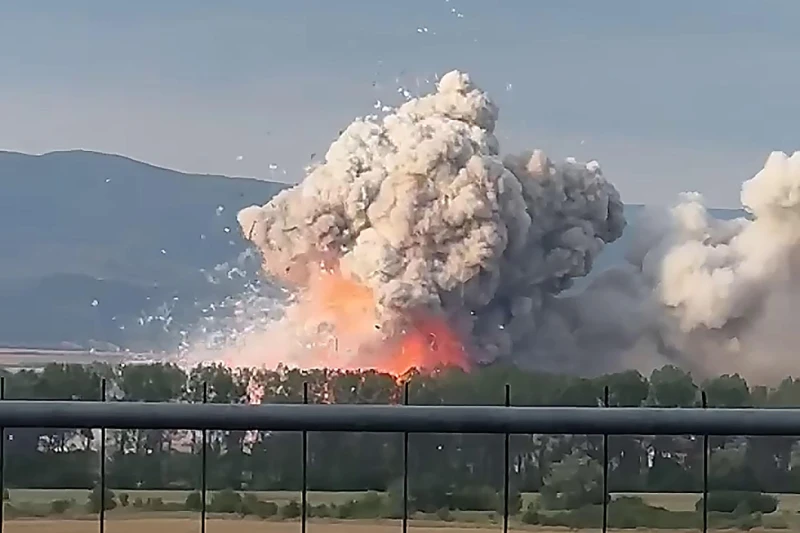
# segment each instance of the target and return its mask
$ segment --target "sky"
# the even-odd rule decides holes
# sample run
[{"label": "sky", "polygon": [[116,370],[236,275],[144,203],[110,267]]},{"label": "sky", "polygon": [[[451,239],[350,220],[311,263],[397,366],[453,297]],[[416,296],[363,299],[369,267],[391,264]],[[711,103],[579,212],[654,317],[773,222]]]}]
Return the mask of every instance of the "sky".
[{"label": "sky", "polygon": [[796,0],[673,0],[666,2],[571,0],[392,0],[169,0],[0,0],[0,149],[36,153],[67,149],[85,149],[119,154],[186,172],[245,176],[291,182],[300,180],[310,159],[322,157],[329,144],[354,117],[371,113],[376,102],[400,104],[399,86],[415,94],[430,91],[437,75],[455,68],[468,71],[501,107],[497,135],[505,152],[542,147],[555,158],[597,159],[627,203],[664,204],[683,191],[701,191],[713,207],[739,206],[739,185],[759,169],[771,150],[800,150],[800,30],[800,3]]}]

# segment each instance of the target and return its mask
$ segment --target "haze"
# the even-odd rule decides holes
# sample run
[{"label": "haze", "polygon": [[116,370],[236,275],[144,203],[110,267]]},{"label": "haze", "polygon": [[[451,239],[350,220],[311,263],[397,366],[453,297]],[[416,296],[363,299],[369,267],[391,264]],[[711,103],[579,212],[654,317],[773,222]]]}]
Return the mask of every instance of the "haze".
[{"label": "haze", "polygon": [[[395,104],[402,100],[398,85],[415,93],[428,91],[435,76],[453,68],[467,69],[495,98],[503,110],[499,138],[510,150],[535,145],[560,157],[597,158],[628,204],[670,201],[679,191],[699,190],[716,206],[738,206],[738,184],[758,170],[771,150],[795,150],[791,135],[800,112],[800,73],[790,67],[800,44],[795,25],[800,9],[797,1],[677,1],[655,4],[626,0],[600,4],[588,1],[486,3],[471,0],[382,2],[302,0],[278,3],[254,0],[109,3],[96,0],[23,2],[0,0],[0,73],[0,148],[33,153],[79,148],[118,153],[183,171],[297,181],[314,153],[320,158],[335,133],[357,115],[370,113],[376,100]],[[529,105],[533,94],[542,105]]]}]

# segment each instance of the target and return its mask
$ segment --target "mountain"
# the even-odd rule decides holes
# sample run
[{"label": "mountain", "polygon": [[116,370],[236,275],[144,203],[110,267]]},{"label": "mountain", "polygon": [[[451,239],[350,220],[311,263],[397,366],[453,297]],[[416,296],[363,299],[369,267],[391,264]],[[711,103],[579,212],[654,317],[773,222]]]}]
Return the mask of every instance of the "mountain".
[{"label": "mountain", "polygon": [[286,185],[266,181],[210,175],[194,175],[164,169],[119,156],[83,151],[64,151],[37,156],[0,151],[0,223],[5,230],[0,235],[0,344],[49,346],[67,342],[85,345],[91,338],[124,345],[140,340],[150,343],[165,335],[131,331],[136,323],[164,306],[180,308],[185,299],[184,312],[195,300],[219,299],[226,288],[207,282],[208,274],[219,264],[234,260],[246,249],[235,219],[237,211],[248,204],[264,202]]},{"label": "mountain", "polygon": [[[287,185],[273,182],[212,175],[197,175],[168,170],[120,156],[84,151],[62,151],[37,156],[0,151],[0,257],[0,346],[56,347],[61,346],[122,346],[134,349],[164,349],[175,346],[180,329],[190,329],[201,320],[203,306],[241,292],[257,271],[256,259],[248,256],[236,222],[236,212],[246,205],[265,202]],[[626,243],[625,237],[605,249],[596,265],[595,272],[621,261]],[[715,214],[727,219],[743,214],[737,210],[719,210]],[[247,276],[228,275],[233,265],[244,265]],[[641,206],[627,206],[628,219],[634,219]]]}]

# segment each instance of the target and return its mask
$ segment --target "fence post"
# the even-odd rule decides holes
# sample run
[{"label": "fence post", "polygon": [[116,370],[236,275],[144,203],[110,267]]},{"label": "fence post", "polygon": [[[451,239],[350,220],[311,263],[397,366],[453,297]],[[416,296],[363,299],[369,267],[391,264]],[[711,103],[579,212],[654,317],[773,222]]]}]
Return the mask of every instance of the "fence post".
[{"label": "fence post", "polygon": [[[510,471],[509,473],[510,468],[509,464],[510,460],[510,434],[505,432],[504,439],[504,505],[503,528],[503,533],[508,533],[509,525]],[[504,403],[505,407],[510,407],[510,384],[505,384],[505,394]]]},{"label": "fence post", "polygon": [[[206,533],[207,502],[207,464],[208,430],[202,430],[201,439],[201,526],[201,533]],[[202,403],[205,404],[208,402],[208,383],[204,380],[202,391]]]},{"label": "fence post", "polygon": [[[100,533],[105,533],[106,484],[106,428],[101,426],[100,431],[100,496],[99,527]],[[107,394],[106,389],[107,382],[106,378],[101,378],[101,402],[105,402]]]},{"label": "fence post", "polygon": [[[6,437],[5,426],[0,429],[0,533],[2,533],[4,529],[4,515],[5,499],[1,496],[5,494],[5,484],[4,480],[5,470],[5,443]],[[0,400],[5,400],[5,376],[0,376]]]},{"label": "fence post", "polygon": [[[308,452],[308,432],[303,430],[302,435],[302,481],[301,504],[301,532],[306,533],[307,525],[307,474]],[[303,405],[308,404],[308,381],[303,381]]]},{"label": "fence post", "polygon": [[[608,480],[609,472],[609,457],[608,448],[609,438],[608,434],[603,434],[603,504],[602,527],[603,533],[606,533],[608,528],[608,506],[610,497],[609,496],[609,484]],[[608,409],[609,405],[609,388],[606,384],[604,388],[603,407]]]},{"label": "fence post", "polygon": [[[708,480],[709,464],[708,466],[710,450],[709,449],[709,436],[707,433],[703,435],[703,533],[707,533],[708,529]],[[708,405],[706,392],[702,390],[701,397],[702,405],[703,409],[707,409]]]},{"label": "fence post", "polygon": [[[409,480],[409,436],[408,432],[404,432],[403,437],[403,493],[402,491],[403,501],[402,532],[407,533],[408,529],[408,514]],[[404,383],[404,390],[403,401],[404,405],[409,405],[409,382],[407,379]]]}]

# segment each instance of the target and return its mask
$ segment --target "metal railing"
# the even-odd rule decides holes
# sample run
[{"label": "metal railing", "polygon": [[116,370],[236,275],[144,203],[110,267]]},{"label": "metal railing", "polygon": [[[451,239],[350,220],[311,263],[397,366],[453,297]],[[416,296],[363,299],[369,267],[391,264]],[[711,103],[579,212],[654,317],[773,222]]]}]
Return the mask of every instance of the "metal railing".
[{"label": "metal railing", "polygon": [[[308,432],[387,432],[403,434],[402,532],[408,531],[409,489],[409,456],[408,437],[410,433],[504,434],[503,531],[508,532],[510,523],[509,502],[510,483],[509,440],[511,434],[544,434],[603,435],[603,532],[608,530],[609,474],[608,439],[610,435],[698,435],[703,437],[703,476],[702,499],[703,531],[708,531],[709,436],[800,436],[800,409],[708,409],[706,395],[702,393],[702,408],[631,408],[609,407],[609,390],[605,387],[603,407],[513,407],[510,401],[510,387],[506,384],[504,406],[409,406],[408,386],[406,382],[403,405],[308,405],[308,384],[303,385],[303,404],[271,404],[257,405],[208,403],[208,386],[203,386],[203,403],[158,403],[86,401],[27,401],[5,400],[3,383],[0,379],[0,485],[0,492],[4,490],[5,432],[6,428],[101,428],[99,530],[103,533],[105,526],[105,432],[107,428],[118,429],[202,430],[201,517],[201,532],[205,533],[207,508],[207,472],[208,432],[215,430],[293,431],[302,433],[302,474],[300,531],[306,533],[308,512]],[[0,533],[3,528],[3,513],[0,505]],[[103,400],[106,388],[104,379],[102,387]]]}]

